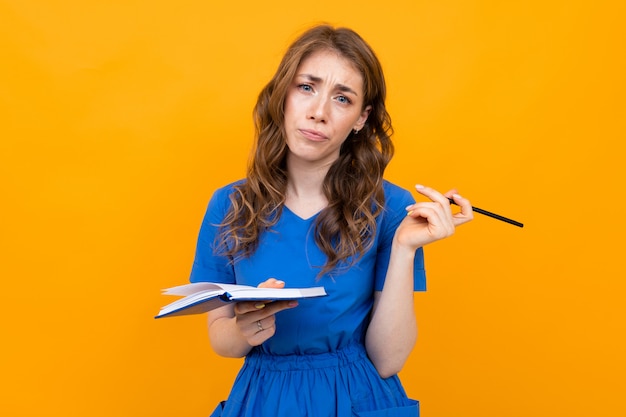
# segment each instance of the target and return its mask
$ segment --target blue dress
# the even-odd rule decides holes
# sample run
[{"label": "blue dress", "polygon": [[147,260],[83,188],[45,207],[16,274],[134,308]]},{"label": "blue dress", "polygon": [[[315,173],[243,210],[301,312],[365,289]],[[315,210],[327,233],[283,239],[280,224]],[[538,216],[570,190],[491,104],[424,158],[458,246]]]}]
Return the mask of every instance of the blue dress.
[{"label": "blue dress", "polygon": [[[314,222],[317,214],[305,220],[284,207],[280,218],[271,231],[262,233],[257,249],[252,256],[232,263],[230,259],[215,253],[213,249],[218,224],[222,221],[230,205],[229,196],[234,184],[218,189],[211,199],[200,230],[195,258],[190,278],[191,282],[209,281],[256,286],[271,277],[284,281],[287,287],[325,286],[327,297],[300,300],[298,307],[276,313],[276,334],[258,347],[253,348],[246,358],[227,400],[219,405],[211,417],[294,417],[393,416],[419,416],[419,403],[407,397],[398,377],[381,378],[366,354],[364,340],[375,291],[382,291],[395,230],[406,214],[405,207],[414,202],[411,193],[385,181],[385,209],[377,219],[377,231],[373,246],[356,265],[339,273],[318,277],[319,269],[325,262],[325,256],[314,243]],[[418,249],[415,259],[414,290],[425,290],[423,251]]]}]

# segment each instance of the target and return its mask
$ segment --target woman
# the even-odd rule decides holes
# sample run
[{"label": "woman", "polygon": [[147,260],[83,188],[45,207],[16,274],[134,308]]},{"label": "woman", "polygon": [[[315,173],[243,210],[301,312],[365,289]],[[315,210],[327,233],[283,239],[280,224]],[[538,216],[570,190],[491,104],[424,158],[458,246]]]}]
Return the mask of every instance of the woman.
[{"label": "woman", "polygon": [[[408,399],[396,374],[401,370],[417,338],[412,291],[425,289],[422,246],[453,234],[455,227],[472,219],[471,204],[453,190],[444,195],[430,188],[416,186],[417,191],[431,201],[416,203],[410,193],[382,179],[393,153],[390,119],[385,107],[386,88],[381,66],[371,48],[352,30],[319,25],[307,31],[290,46],[271,81],[262,91],[255,106],[256,144],[246,178],[217,190],[211,199],[200,233],[190,281],[215,281],[267,287],[294,287],[325,286],[328,297],[268,303],[241,302],[209,312],[209,333],[213,350],[224,357],[247,357],[227,401],[216,408],[213,416],[418,416],[418,402]],[[452,214],[448,197],[460,206],[460,213]]]}]

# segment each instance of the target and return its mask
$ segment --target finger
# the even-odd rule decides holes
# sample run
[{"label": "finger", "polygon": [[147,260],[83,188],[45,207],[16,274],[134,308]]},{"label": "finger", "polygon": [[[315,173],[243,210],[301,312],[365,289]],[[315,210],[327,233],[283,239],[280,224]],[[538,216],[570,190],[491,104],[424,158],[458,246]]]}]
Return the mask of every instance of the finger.
[{"label": "finger", "polygon": [[275,314],[281,311],[297,307],[299,302],[295,300],[282,300],[266,304],[262,310],[259,310],[261,317],[267,317]]},{"label": "finger", "polygon": [[[255,302],[240,302],[236,303],[235,308],[235,314],[245,314],[263,308],[270,301],[257,301]],[[285,284],[284,281],[278,280],[274,278],[269,278],[269,279],[259,284],[257,288],[283,288]]]},{"label": "finger", "polygon": [[[442,223],[452,223],[453,221],[452,213],[450,209],[450,200],[441,194],[442,201],[420,202],[414,204],[407,207],[409,216],[415,213],[420,213],[419,208],[423,214],[422,217],[427,218],[429,223],[437,224]],[[433,197],[438,199],[439,197],[433,195]],[[440,193],[435,191],[436,195]]]},{"label": "finger", "polygon": [[458,193],[457,189],[453,189],[448,191],[443,195],[447,198],[452,198],[453,195]]},{"label": "finger", "polygon": [[285,282],[274,278],[269,278],[269,279],[265,281],[258,285],[259,288],[282,288],[285,286]]},{"label": "finger", "polygon": [[253,325],[255,333],[256,333],[269,330],[273,327],[275,327],[275,316],[273,315],[262,319],[260,319],[254,322]]},{"label": "finger", "polygon": [[270,302],[264,301],[243,301],[235,303],[234,310],[235,314],[238,315],[248,314],[249,313],[258,311],[265,308]]},{"label": "finger", "polygon": [[407,216],[414,218],[417,220],[423,219],[429,223],[433,223],[438,224],[441,220],[441,208],[438,203],[424,203],[417,203],[412,205],[407,208],[408,211]]},{"label": "finger", "polygon": [[442,204],[444,207],[450,205],[448,198],[436,190],[429,187],[426,187],[419,184],[415,186],[416,191],[421,194],[433,201]]},{"label": "finger", "polygon": [[257,330],[261,331],[263,326],[263,329],[267,329],[275,325],[275,314],[283,310],[294,308],[298,306],[298,302],[295,300],[286,300],[284,301],[279,301],[269,304],[264,308],[258,311],[258,314],[250,314],[250,318],[251,322],[257,326]]},{"label": "finger", "polygon": [[251,328],[250,333],[254,335],[264,331],[269,331],[274,324],[270,324],[268,320],[258,320],[249,324]]},{"label": "finger", "polygon": [[455,204],[460,207],[460,212],[453,215],[453,219],[455,226],[468,222],[472,220],[474,216],[472,206],[469,200],[463,197],[455,192],[451,196]]},{"label": "finger", "polygon": [[246,336],[247,341],[253,346],[259,345],[274,335],[276,330],[276,318],[275,313],[282,310],[296,307],[299,303],[293,299],[286,301],[280,301],[269,304],[257,312],[252,312],[244,316],[238,316],[239,324],[240,328],[246,329],[242,331]]},{"label": "finger", "polygon": [[270,338],[275,334],[276,329],[275,327],[271,327],[266,329],[254,331],[254,333],[247,338],[248,343],[252,346],[256,346],[260,345]]},{"label": "finger", "polygon": [[249,322],[265,318],[278,312],[284,310],[299,306],[297,300],[283,300],[279,301],[271,302],[264,301],[237,302],[234,307],[234,312],[236,316],[242,316],[247,315],[251,317],[244,319]]},{"label": "finger", "polygon": [[242,333],[250,345],[255,346],[259,345],[271,337],[275,334],[275,323],[267,320],[258,320],[247,323],[244,327],[240,326],[242,330]]},{"label": "finger", "polygon": [[449,210],[449,208],[444,210],[438,203],[429,203],[427,204],[417,204],[407,215],[413,218],[419,217],[429,224],[428,225],[429,235],[438,238],[446,237],[454,233],[455,227],[453,223],[453,218]]},{"label": "finger", "polygon": [[248,338],[254,337],[258,333],[264,330],[269,329],[274,326],[275,318],[274,314],[267,314],[262,309],[255,312],[251,312],[239,315],[236,315],[236,322],[242,334]]},{"label": "finger", "polygon": [[[471,204],[468,200],[459,195],[457,189],[452,189],[441,196],[448,200],[448,206],[451,200],[461,208],[460,212],[453,215],[450,210],[450,219],[455,227],[472,220],[474,216]],[[440,199],[439,194],[436,190],[416,184],[416,190],[430,199],[441,203],[444,208],[445,204]]]}]

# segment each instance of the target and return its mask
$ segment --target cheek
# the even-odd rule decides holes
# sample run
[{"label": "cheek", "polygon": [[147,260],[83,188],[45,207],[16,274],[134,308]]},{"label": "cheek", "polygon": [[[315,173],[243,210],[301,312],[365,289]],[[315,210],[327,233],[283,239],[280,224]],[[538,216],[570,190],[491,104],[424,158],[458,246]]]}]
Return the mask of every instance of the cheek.
[{"label": "cheek", "polygon": [[349,116],[345,116],[342,121],[341,126],[341,128],[348,132],[350,132],[354,127],[357,123],[359,119],[359,115],[355,116],[354,114],[350,114]]},{"label": "cheek", "polygon": [[283,106],[283,111],[285,118],[288,115],[292,116],[297,111],[298,107],[295,99],[292,94],[288,93],[285,98]]}]

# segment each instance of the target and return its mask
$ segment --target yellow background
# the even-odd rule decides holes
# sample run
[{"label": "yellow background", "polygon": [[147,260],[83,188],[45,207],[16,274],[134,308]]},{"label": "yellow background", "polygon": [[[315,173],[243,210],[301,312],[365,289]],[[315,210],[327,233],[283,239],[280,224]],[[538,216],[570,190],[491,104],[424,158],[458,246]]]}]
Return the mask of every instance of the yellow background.
[{"label": "yellow background", "polygon": [[251,110],[260,89],[273,73],[288,43],[307,26],[322,21],[356,28],[376,50],[386,71],[397,152],[387,178],[408,188],[417,182],[443,190],[456,187],[476,205],[525,222],[524,230],[480,216],[451,239],[426,248],[429,291],[415,296],[421,338],[401,375],[409,395],[421,401],[424,417],[583,416],[626,416],[624,217],[624,150],[626,111],[624,1],[358,1],[274,2],[95,0],[0,0],[0,333],[0,416],[206,416],[227,393],[241,361],[219,358],[210,352],[203,316],[158,320],[151,318],[166,301],[159,289],[187,282],[198,228],[207,202],[214,188],[243,176],[252,134]]}]

